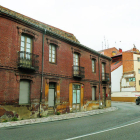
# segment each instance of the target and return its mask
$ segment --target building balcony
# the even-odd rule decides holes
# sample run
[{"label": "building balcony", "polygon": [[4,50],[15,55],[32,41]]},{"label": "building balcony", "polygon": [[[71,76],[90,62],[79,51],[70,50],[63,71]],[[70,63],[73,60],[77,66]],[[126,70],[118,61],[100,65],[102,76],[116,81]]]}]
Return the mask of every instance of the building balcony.
[{"label": "building balcony", "polygon": [[82,78],[86,77],[85,76],[85,74],[84,67],[77,66],[73,66],[73,77]]},{"label": "building balcony", "polygon": [[19,51],[18,54],[18,68],[23,69],[27,69],[29,71],[30,70],[31,71],[35,71],[39,70],[39,68],[38,63],[39,63],[38,59],[39,55],[37,55],[23,51]]},{"label": "building balcony", "polygon": [[102,82],[109,82],[110,81],[109,74],[110,73],[102,73]]}]

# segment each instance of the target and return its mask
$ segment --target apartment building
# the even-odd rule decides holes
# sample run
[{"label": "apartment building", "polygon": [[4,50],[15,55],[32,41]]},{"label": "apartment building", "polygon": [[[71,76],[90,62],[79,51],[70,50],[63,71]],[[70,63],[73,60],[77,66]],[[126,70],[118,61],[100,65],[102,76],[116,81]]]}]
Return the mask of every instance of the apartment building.
[{"label": "apartment building", "polygon": [[2,120],[6,117],[18,117],[18,119],[34,118],[51,114],[76,112],[77,111],[85,111],[99,108],[100,107],[111,107],[111,91],[110,87],[111,81],[111,58],[100,53],[81,44],[73,34],[67,32],[23,15],[16,12],[0,6],[0,119]]}]

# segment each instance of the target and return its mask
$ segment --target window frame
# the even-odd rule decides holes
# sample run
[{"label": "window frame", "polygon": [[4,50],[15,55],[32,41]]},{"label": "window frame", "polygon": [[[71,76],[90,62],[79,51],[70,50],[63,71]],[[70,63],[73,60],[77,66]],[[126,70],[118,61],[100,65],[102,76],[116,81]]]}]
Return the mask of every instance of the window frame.
[{"label": "window frame", "polygon": [[[52,43],[50,43],[49,46],[49,63],[56,64],[57,51],[57,45]],[[55,62],[51,61],[54,59],[52,58],[53,52],[53,48],[52,50],[53,46],[55,48],[54,52],[55,52],[54,56],[55,54],[55,60],[54,58]],[[51,54],[50,52],[50,46],[51,48]],[[51,58],[50,56],[51,55]],[[50,61],[50,59],[51,59],[51,60]]]},{"label": "window frame", "polygon": [[[92,59],[92,72],[95,73],[96,73],[96,60],[94,59]],[[94,61],[94,65],[93,64]],[[94,66],[94,70],[93,67]]]},{"label": "window frame", "polygon": [[138,74],[140,74],[140,69],[138,69]]},{"label": "window frame", "polygon": [[137,57],[137,61],[140,62],[140,57]]},{"label": "window frame", "polygon": [[[72,86],[72,104],[81,104],[81,85],[79,84],[74,83]],[[80,98],[77,98],[78,97],[77,95],[78,95],[77,91],[79,91],[80,90],[80,95],[79,96]],[[75,97],[76,97],[74,101],[74,89],[76,92],[75,94],[76,96]],[[77,87],[75,88],[75,86],[78,86],[78,88]],[[79,102],[77,102],[78,100]],[[76,102],[73,102],[76,101]],[[79,99],[79,100],[78,99]]]},{"label": "window frame", "polygon": [[[80,66],[79,61],[79,54],[74,52],[73,55],[73,65],[76,66]],[[78,58],[77,64],[78,62],[78,65],[74,64],[76,63],[76,58],[77,60]],[[77,58],[76,57],[77,55]]]},{"label": "window frame", "polygon": [[[23,52],[26,52],[24,54],[24,58],[26,58],[26,53],[27,53],[32,54],[33,48],[33,38],[30,36],[25,34],[21,34],[20,40],[20,50],[22,53],[21,47],[22,48],[24,48],[24,51]],[[30,42],[31,40],[30,45],[30,52],[25,51],[27,50],[27,45],[28,41],[27,43],[27,38],[30,38]],[[25,42],[24,43],[24,47],[22,47],[22,42]],[[24,41],[22,41],[22,39],[21,38],[24,37]]]},{"label": "window frame", "polygon": [[[106,72],[106,63],[102,62],[102,73],[107,73]],[[103,68],[103,66],[104,66],[104,67]],[[103,71],[104,69],[104,72]]]}]

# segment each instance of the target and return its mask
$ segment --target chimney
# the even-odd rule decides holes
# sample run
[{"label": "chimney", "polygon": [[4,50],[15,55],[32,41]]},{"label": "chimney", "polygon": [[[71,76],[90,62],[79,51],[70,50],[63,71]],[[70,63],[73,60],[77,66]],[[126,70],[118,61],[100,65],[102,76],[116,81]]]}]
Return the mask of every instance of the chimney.
[{"label": "chimney", "polygon": [[122,53],[122,49],[120,48],[119,47],[119,52]]},{"label": "chimney", "polygon": [[134,43],[133,46],[134,44],[133,51],[136,52],[136,47]]}]

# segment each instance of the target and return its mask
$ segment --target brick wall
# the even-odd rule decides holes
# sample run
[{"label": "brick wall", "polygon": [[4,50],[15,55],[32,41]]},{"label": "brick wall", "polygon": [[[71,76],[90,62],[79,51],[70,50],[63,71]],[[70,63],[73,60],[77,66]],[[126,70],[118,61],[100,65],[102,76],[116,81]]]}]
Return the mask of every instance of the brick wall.
[{"label": "brick wall", "polygon": [[116,54],[120,53],[119,50],[114,47],[113,48],[105,49],[104,51],[104,55],[109,56],[107,57],[112,57],[113,56],[112,53],[114,50],[116,53]]},{"label": "brick wall", "polygon": [[[4,17],[0,17],[0,105],[19,105],[19,88],[21,79],[29,79],[31,82],[31,89],[30,98],[31,104],[38,104],[40,99],[41,82],[42,60],[42,33],[37,30],[23,24],[22,25]],[[42,98],[44,103],[45,95],[45,79],[59,79],[60,83],[60,102],[69,102],[69,83],[79,83],[84,85],[84,101],[92,101],[92,84],[97,86],[96,94],[96,98],[99,99],[99,83],[99,78],[98,56],[88,50],[80,48],[79,46],[72,45],[62,40],[51,37],[45,34],[44,39],[44,67],[43,74],[44,72],[43,83],[43,93]],[[20,51],[20,36],[19,29],[16,27],[19,26],[37,34],[37,39],[33,39],[33,46],[32,53],[38,55],[39,55],[39,59],[38,67],[39,65],[39,70],[35,72],[30,72],[18,69],[18,64],[17,66],[18,58],[18,51]],[[76,49],[79,52],[80,66],[85,68],[85,78],[81,79],[77,79],[73,78],[73,54]],[[56,64],[49,63],[49,44],[47,41],[48,37],[55,42],[59,42],[57,49],[57,57]],[[106,68],[105,72],[111,76],[110,61],[107,59],[102,57],[100,60],[106,63]],[[92,56],[96,61],[96,71],[94,74],[92,71]],[[102,85],[100,91],[102,99]],[[101,78],[101,70],[100,71],[100,80]],[[101,69],[101,63],[99,68]],[[95,80],[98,83],[94,83]],[[107,84],[103,86],[107,86]]]},{"label": "brick wall", "polygon": [[122,54],[123,68],[123,73],[126,72],[134,71],[134,65],[133,56],[133,52],[123,52]]}]

